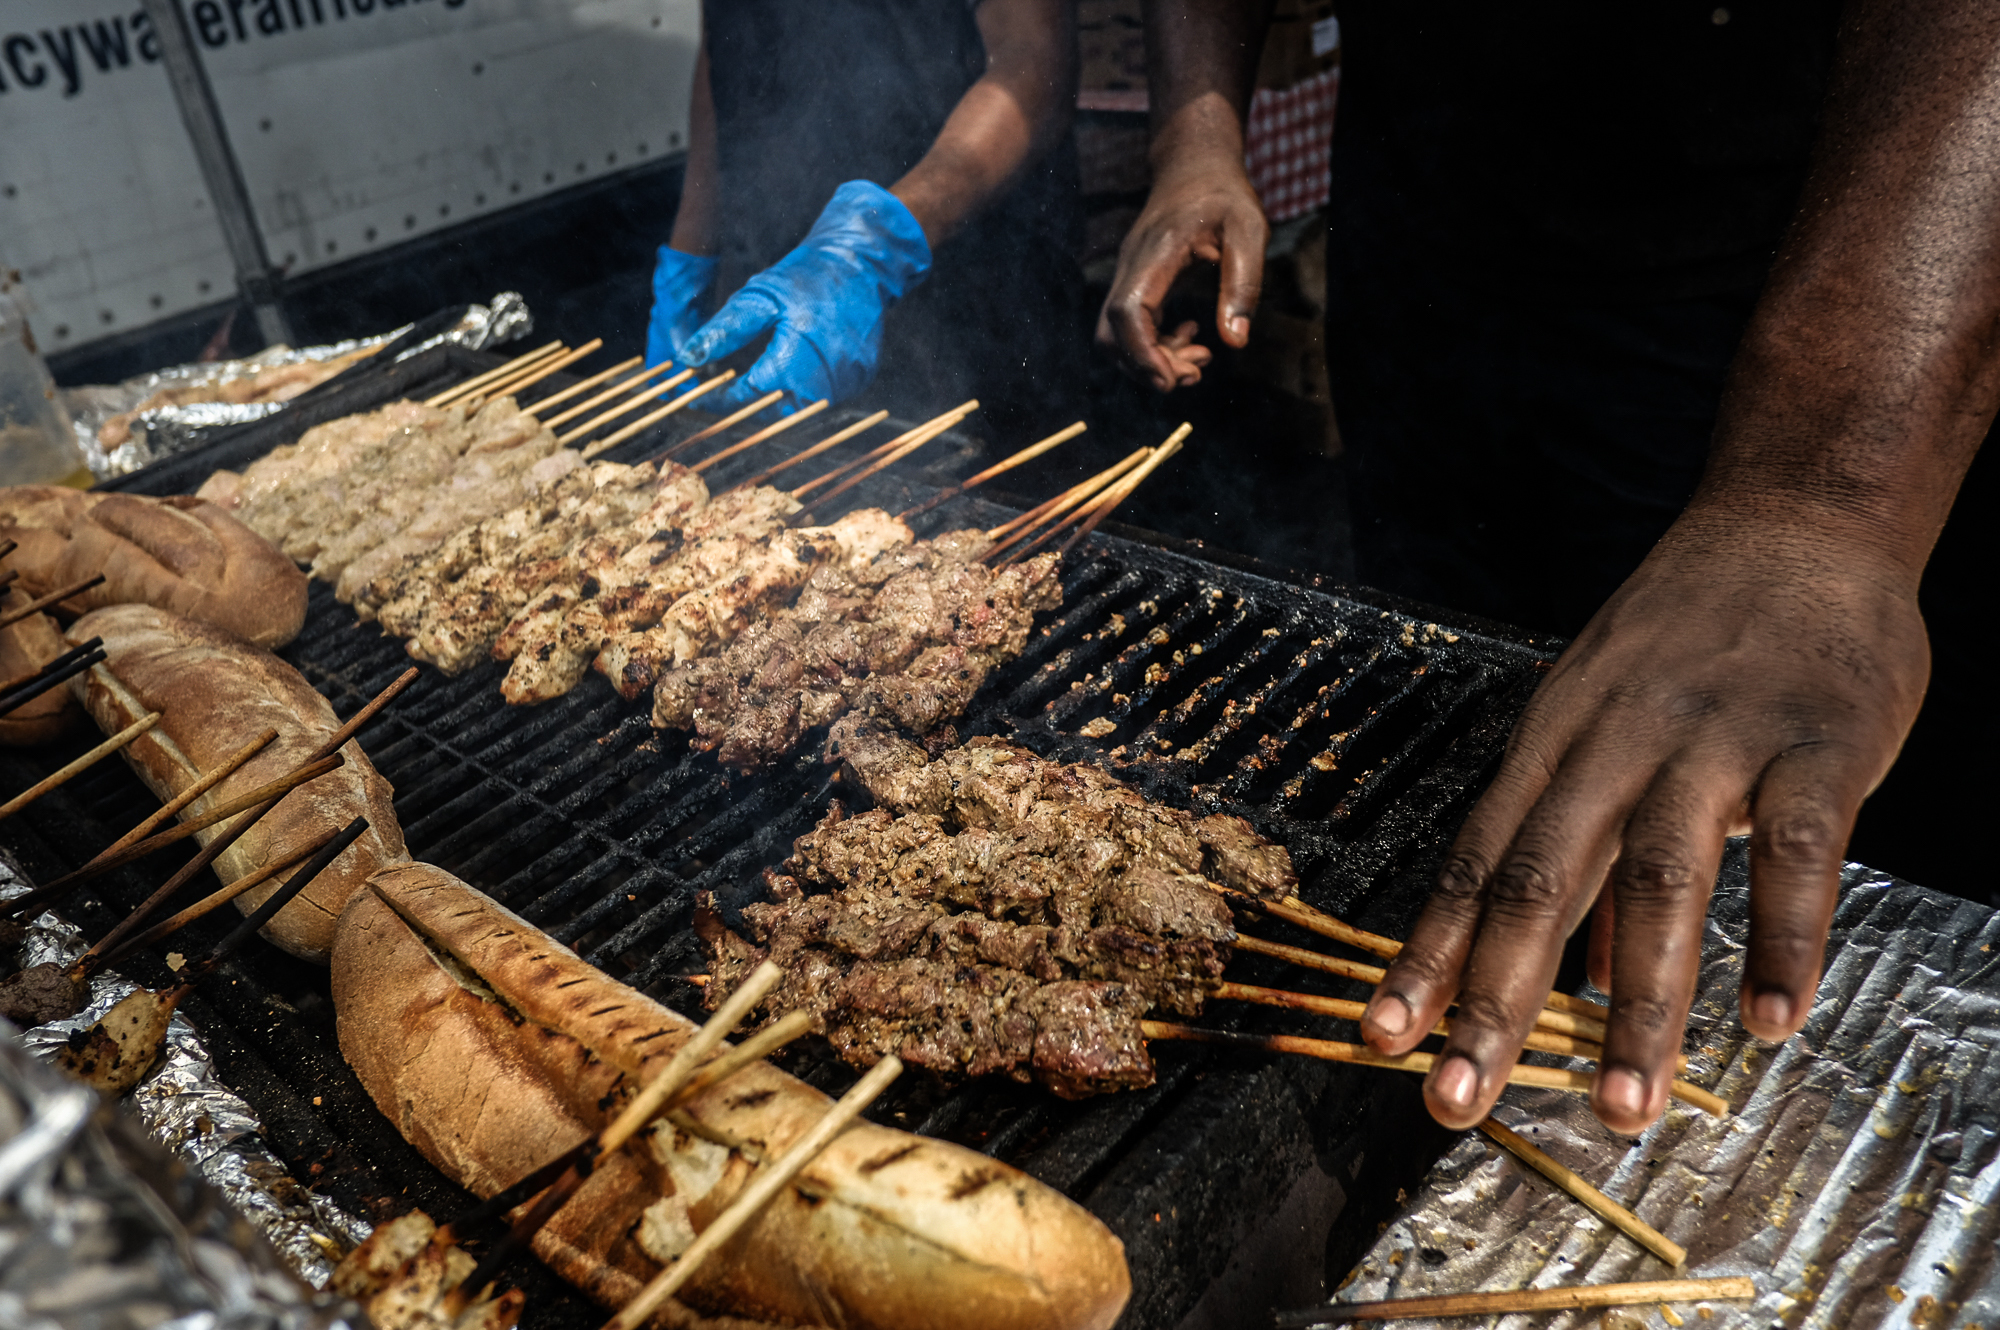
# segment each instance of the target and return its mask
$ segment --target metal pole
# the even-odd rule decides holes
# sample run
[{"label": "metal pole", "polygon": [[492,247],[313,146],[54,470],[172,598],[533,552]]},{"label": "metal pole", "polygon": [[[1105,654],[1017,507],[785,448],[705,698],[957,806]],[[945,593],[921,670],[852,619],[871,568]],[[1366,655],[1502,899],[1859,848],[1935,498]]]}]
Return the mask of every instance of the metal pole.
[{"label": "metal pole", "polygon": [[162,62],[196,156],[235,270],[239,291],[252,308],[259,331],[266,343],[292,342],[291,330],[280,300],[281,274],[271,265],[255,217],[250,197],[179,0],[142,0],[159,40]]}]

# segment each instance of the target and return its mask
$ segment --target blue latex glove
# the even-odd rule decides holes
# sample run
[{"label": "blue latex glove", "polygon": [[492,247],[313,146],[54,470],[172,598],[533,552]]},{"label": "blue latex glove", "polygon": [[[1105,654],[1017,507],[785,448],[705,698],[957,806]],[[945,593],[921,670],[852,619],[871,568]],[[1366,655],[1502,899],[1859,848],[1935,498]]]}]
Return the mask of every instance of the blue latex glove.
[{"label": "blue latex glove", "polygon": [[841,184],[804,241],[787,256],[746,283],[683,347],[682,362],[696,366],[730,355],[770,332],[771,342],[750,370],[721,391],[714,409],[727,410],[781,388],[789,394],[788,410],[821,397],[838,403],[863,389],[874,377],[885,313],[896,301],[920,283],[931,267],[932,253],[920,225],[906,207],[888,191],[866,180]]},{"label": "blue latex glove", "polygon": [[679,361],[690,338],[702,324],[698,303],[712,282],[717,266],[716,260],[675,250],[670,246],[660,246],[653,281],[654,300],[647,332],[646,363],[650,368],[671,360]]}]

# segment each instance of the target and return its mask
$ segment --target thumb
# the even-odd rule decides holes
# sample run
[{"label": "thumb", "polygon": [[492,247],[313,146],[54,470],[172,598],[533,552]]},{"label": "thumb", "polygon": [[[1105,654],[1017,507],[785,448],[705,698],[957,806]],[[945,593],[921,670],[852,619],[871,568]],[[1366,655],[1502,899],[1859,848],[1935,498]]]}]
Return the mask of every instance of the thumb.
[{"label": "thumb", "polygon": [[1269,227],[1259,210],[1250,210],[1231,217],[1223,232],[1217,324],[1221,336],[1229,345],[1240,348],[1248,344],[1250,319],[1259,301]]},{"label": "thumb", "polygon": [[690,337],[683,348],[682,364],[700,366],[739,351],[776,326],[782,311],[775,301],[757,290],[746,288],[735,295],[706,323]]}]

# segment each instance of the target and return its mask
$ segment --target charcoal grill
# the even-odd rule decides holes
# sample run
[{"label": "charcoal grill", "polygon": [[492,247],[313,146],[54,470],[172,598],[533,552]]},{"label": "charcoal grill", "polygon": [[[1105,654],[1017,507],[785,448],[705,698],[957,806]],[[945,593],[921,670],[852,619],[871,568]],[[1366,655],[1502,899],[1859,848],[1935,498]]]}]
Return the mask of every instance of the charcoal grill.
[{"label": "charcoal grill", "polygon": [[[1236,812],[1291,848],[1308,902],[1392,936],[1408,929],[1450,835],[1497,762],[1505,736],[1556,646],[1109,525],[1065,562],[1065,607],[1039,627],[1025,655],[992,679],[958,732],[1005,736],[1051,758],[1100,760],[1153,797],[1195,810]],[[1153,1088],[1073,1103],[1004,1081],[945,1088],[908,1078],[870,1116],[981,1149],[1061,1190],[1098,1214],[1124,1240],[1136,1288],[1124,1327],[1239,1325],[1321,1297],[1450,1139],[1427,1125],[1414,1078],[1188,1045],[1159,1045]],[[431,669],[359,738],[390,781],[411,854],[450,870],[552,933],[602,969],[695,1017],[699,994],[682,977],[705,967],[688,925],[697,892],[740,908],[837,790],[812,755],[751,778],[728,774],[592,676],[570,696],[535,709],[506,708],[498,697],[498,664],[451,679]],[[377,1113],[337,1052],[325,972],[263,947],[230,964],[183,1008],[207,1038],[222,1077],[261,1113],[271,1145],[300,1181],[377,1220],[417,1204],[441,1216],[469,1203]],[[114,483],[140,493],[191,492],[216,465],[241,464],[324,419],[439,388],[495,361],[449,346],[383,369]],[[154,803],[119,763],[96,768],[0,827],[0,840],[40,879],[80,863]],[[409,664],[399,642],[381,636],[314,582],[305,632],[282,653],[347,716]],[[529,1293],[529,1327],[596,1326],[603,1314],[525,1257],[508,1274]],[[156,863],[100,878],[70,914],[96,936],[175,865]],[[1341,1036],[1335,1023],[1215,1003],[1204,1023]],[[922,518],[922,533],[1000,520],[1018,510],[964,496]],[[885,475],[849,496],[896,510],[936,492],[923,481]],[[825,1054],[802,1048],[784,1056],[790,1070],[834,1092],[854,1075]],[[1353,989],[1244,959],[1236,976],[1350,997]],[[0,773],[16,789],[70,753],[0,756]],[[609,454],[630,461],[698,426],[677,417]],[[140,982],[165,982],[165,947],[126,963]],[[197,955],[223,928],[205,922],[170,946]],[[746,456],[709,479],[724,484],[762,464]]]}]

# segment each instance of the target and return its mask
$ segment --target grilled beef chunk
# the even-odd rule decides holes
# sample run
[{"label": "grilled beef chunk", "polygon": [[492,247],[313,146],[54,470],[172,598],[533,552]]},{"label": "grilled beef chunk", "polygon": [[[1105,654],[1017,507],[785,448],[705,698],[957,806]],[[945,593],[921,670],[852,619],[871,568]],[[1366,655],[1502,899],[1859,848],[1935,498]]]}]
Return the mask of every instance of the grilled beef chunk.
[{"label": "grilled beef chunk", "polygon": [[715,977],[708,998],[716,1003],[767,955],[786,971],[767,1003],[771,1011],[806,1009],[842,1057],[865,1066],[890,1053],[947,1077],[1004,1073],[1072,1097],[1148,1084],[1153,1077],[1137,1022],[1152,1007],[1195,1016],[1219,981],[1235,937],[1230,912],[1213,879],[1265,896],[1291,894],[1290,857],[1237,818],[1204,818],[1153,805],[1097,767],[1048,763],[1017,747],[979,739],[929,762],[922,747],[876,726],[841,725],[841,754],[878,806],[853,815],[837,801],[814,831],[798,839],[784,874],[767,874],[767,901],[745,908],[746,937],[704,922]]}]

